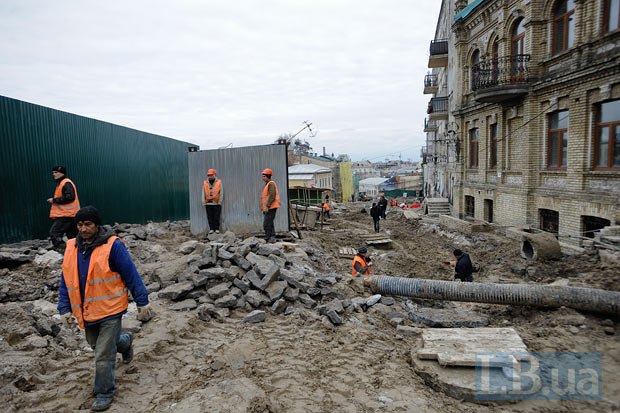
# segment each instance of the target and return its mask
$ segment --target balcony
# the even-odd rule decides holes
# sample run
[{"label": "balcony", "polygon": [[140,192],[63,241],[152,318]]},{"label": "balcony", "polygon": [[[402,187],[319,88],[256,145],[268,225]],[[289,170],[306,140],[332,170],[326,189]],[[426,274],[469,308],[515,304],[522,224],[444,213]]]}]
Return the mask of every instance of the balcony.
[{"label": "balcony", "polygon": [[521,98],[528,93],[529,85],[528,64],[530,59],[530,55],[514,55],[491,59],[473,66],[471,70],[472,86],[472,90],[474,90],[474,97],[478,102],[485,103],[500,103],[510,101]]},{"label": "balcony", "polygon": [[424,119],[424,132],[433,132],[437,131],[438,127],[435,121],[433,120]]},{"label": "balcony", "polygon": [[431,41],[430,48],[430,55],[429,57],[428,68],[433,68],[446,67],[448,63],[448,40],[435,40]]},{"label": "balcony", "polygon": [[433,97],[429,102],[427,110],[427,114],[429,115],[429,120],[448,120],[448,97]]},{"label": "balcony", "polygon": [[424,83],[424,94],[433,94],[437,93],[438,89],[438,82],[437,75],[432,74],[428,74],[425,76]]}]

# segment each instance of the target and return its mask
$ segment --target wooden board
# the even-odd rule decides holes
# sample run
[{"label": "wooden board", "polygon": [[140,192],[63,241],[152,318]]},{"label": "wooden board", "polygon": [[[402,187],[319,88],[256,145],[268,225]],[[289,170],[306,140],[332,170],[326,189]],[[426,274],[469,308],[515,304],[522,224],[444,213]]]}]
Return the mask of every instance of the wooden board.
[{"label": "wooden board", "polygon": [[[513,328],[449,328],[445,329],[427,329],[423,331],[422,336],[423,348],[417,352],[417,357],[421,359],[437,359],[442,366],[476,366],[476,353],[527,353],[527,348],[518,334]],[[497,367],[509,366],[516,362],[514,358],[510,358],[505,362],[498,362]]]},{"label": "wooden board", "polygon": [[369,245],[378,244],[382,244],[391,243],[392,241],[387,235],[383,234],[366,234],[361,236],[365,243]]},{"label": "wooden board", "polygon": [[337,254],[338,258],[346,258],[351,259],[357,254],[357,250],[351,247],[340,247]]}]

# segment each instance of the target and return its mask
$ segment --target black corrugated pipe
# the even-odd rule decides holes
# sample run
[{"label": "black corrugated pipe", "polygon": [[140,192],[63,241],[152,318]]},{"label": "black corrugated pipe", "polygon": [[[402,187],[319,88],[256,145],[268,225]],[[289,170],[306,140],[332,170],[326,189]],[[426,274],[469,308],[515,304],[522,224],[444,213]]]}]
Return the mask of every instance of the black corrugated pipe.
[{"label": "black corrugated pipe", "polygon": [[620,292],[586,288],[553,286],[544,285],[476,283],[445,281],[385,276],[371,276],[369,282],[371,287],[378,292],[386,294],[419,298],[512,305],[522,305],[544,307],[559,307],[564,306],[579,310],[620,315]]}]

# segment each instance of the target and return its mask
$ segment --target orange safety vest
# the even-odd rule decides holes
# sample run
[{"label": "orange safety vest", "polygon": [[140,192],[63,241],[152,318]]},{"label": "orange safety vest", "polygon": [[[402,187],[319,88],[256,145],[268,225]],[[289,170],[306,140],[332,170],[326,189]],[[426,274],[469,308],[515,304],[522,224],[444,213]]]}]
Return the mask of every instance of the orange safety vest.
[{"label": "orange safety vest", "polygon": [[326,211],[330,211],[330,208],[327,202],[326,202],[324,203],[323,204],[323,209]]},{"label": "orange safety vest", "polygon": [[[279,208],[281,207],[281,203],[277,186],[274,181],[270,180],[264,187],[262,192],[261,199],[261,211],[264,211],[265,208],[270,209]],[[274,186],[276,194],[274,200],[271,204],[267,206],[267,201],[269,197],[269,192],[268,187],[272,182]]]},{"label": "orange safety vest", "polygon": [[54,194],[54,198],[62,197],[62,189],[64,185],[68,182],[73,186],[75,197],[74,201],[67,204],[60,204],[52,203],[49,215],[50,218],[73,217],[76,215],[80,207],[77,190],[75,185],[69,178],[64,178],[56,187]]},{"label": "orange safety vest", "polygon": [[[362,267],[367,266],[366,260],[362,257],[358,255],[355,255],[351,266],[352,270],[352,275],[357,275],[358,273],[355,268],[355,263],[358,262]],[[365,275],[370,275],[370,268],[369,268],[362,274]]]},{"label": "orange safety vest", "polygon": [[62,266],[63,277],[66,285],[73,315],[77,318],[79,327],[84,329],[84,322],[93,322],[125,311],[128,307],[128,298],[127,287],[123,281],[120,274],[112,271],[109,266],[109,258],[112,246],[118,237],[113,236],[108,239],[106,243],[95,248],[92,252],[88,270],[84,301],[81,296],[78,269],[78,249],[75,243],[75,239],[68,239]]},{"label": "orange safety vest", "polygon": [[211,186],[209,181],[205,180],[203,185],[205,201],[208,202],[214,202],[219,205],[221,186],[221,180],[217,178],[214,182],[213,186]]}]

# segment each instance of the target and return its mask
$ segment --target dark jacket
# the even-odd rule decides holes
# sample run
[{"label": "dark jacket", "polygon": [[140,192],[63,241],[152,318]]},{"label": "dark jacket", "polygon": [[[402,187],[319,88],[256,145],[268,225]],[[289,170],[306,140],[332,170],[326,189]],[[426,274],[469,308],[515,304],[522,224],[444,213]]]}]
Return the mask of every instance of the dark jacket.
[{"label": "dark jacket", "polygon": [[470,257],[467,253],[463,253],[457,260],[455,267],[455,279],[460,279],[461,281],[472,282],[474,277],[472,276],[473,270],[473,266]]},{"label": "dark jacket", "polygon": [[381,214],[381,210],[380,206],[376,205],[377,206],[371,207],[370,212],[371,217],[375,220],[375,221],[380,219]]}]

